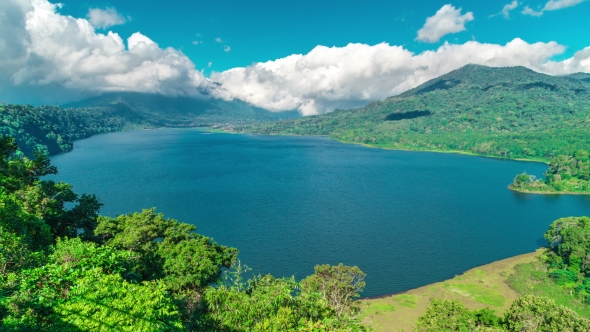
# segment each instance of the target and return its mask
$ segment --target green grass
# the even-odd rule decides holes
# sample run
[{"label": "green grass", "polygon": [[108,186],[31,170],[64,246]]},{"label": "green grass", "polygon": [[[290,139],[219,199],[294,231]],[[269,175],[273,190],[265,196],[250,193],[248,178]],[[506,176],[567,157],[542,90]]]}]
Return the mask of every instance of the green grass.
[{"label": "green grass", "polygon": [[411,308],[415,308],[417,305],[418,300],[418,296],[406,294],[399,294],[401,295],[397,295],[393,296],[392,300],[397,303],[401,306]]},{"label": "green grass", "polygon": [[571,293],[553,282],[553,280],[547,276],[547,272],[546,265],[541,262],[533,262],[531,263],[520,264],[515,267],[516,272],[507,279],[507,283],[522,296],[530,294],[534,295],[547,297],[553,299],[557,304],[562,305],[571,309],[578,313],[581,317],[590,318],[590,309],[584,302],[573,293]]},{"label": "green grass", "polygon": [[384,313],[396,311],[397,310],[395,306],[390,304],[384,303],[372,303],[366,307],[363,311],[365,315],[380,315]]},{"label": "green grass", "polygon": [[504,306],[506,299],[500,294],[496,291],[476,284],[446,284],[445,287],[448,290],[452,292],[472,299],[483,304],[492,305],[498,307]]}]

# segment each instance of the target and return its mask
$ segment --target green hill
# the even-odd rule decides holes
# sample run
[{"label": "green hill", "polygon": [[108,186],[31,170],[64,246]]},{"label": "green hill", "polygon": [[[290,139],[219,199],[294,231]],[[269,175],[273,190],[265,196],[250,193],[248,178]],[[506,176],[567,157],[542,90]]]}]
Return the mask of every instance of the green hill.
[{"label": "green hill", "polygon": [[586,149],[590,142],[588,127],[590,120],[590,75],[582,73],[568,76],[551,76],[538,73],[523,67],[494,68],[477,65],[469,65],[427,82],[398,96],[371,103],[359,109],[337,110],[328,114],[269,124],[259,124],[237,127],[238,131],[266,134],[327,135],[341,141],[388,148],[439,151],[457,151],[495,157],[537,159],[546,160],[558,154],[570,154],[579,149]]}]

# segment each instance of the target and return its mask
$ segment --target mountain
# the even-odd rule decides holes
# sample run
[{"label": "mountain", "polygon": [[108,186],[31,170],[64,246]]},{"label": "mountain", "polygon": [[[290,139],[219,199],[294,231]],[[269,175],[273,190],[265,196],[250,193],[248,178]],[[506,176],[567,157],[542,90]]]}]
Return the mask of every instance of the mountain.
[{"label": "mountain", "polygon": [[62,106],[65,108],[73,108],[96,109],[103,112],[112,113],[127,118],[136,123],[149,124],[156,126],[191,126],[208,125],[216,123],[239,122],[246,123],[262,121],[270,121],[301,117],[297,111],[287,112],[271,112],[251,105],[240,100],[228,101],[220,99],[201,99],[186,97],[167,97],[162,95],[127,92],[116,92]]},{"label": "mountain", "polygon": [[478,65],[468,65],[423,84],[402,94],[369,104],[359,109],[339,110],[323,115],[269,124],[258,124],[236,127],[237,131],[271,134],[326,135],[342,141],[389,148],[440,151],[456,151],[507,158],[547,159],[557,154],[571,153],[576,149],[586,149],[590,142],[588,127],[590,123],[590,84],[587,80],[590,75],[582,73],[566,76],[552,76],[538,73],[524,67],[495,68]]}]

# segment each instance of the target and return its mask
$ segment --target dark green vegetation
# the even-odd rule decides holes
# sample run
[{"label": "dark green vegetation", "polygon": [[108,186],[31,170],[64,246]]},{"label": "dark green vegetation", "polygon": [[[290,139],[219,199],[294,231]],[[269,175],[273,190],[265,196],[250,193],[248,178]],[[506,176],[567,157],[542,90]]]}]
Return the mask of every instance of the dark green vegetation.
[{"label": "dark green vegetation", "polygon": [[438,151],[455,151],[495,157],[547,160],[558,155],[573,155],[574,151],[587,148],[590,143],[590,134],[587,129],[590,119],[590,85],[585,74],[557,77],[537,73],[524,67],[494,68],[476,65],[468,65],[419,86],[400,95],[370,104],[359,109],[339,110],[323,115],[307,117],[294,120],[237,127],[236,131],[266,134],[327,135],[336,140],[387,148]]},{"label": "dark green vegetation", "polygon": [[434,299],[423,316],[418,319],[415,331],[511,331],[517,332],[560,331],[576,332],[581,331],[589,331],[590,321],[577,315],[574,311],[557,304],[551,299],[529,295],[518,298],[502,317],[497,316],[494,311],[487,308],[479,310],[470,311],[457,300],[447,301]]},{"label": "dark green vegetation", "polygon": [[7,105],[0,105],[0,135],[15,137],[22,151],[29,156],[33,156],[33,151],[39,149],[53,154],[70,151],[73,147],[73,140],[86,138],[96,134],[135,129],[166,127],[192,127],[224,124],[231,128],[232,123],[246,123],[268,121],[284,118],[298,118],[298,112],[275,113],[254,107],[242,101],[204,100],[182,97],[175,98],[137,93],[112,93],[62,107],[55,106]]},{"label": "dark green vegetation", "polygon": [[40,154],[33,160],[16,153],[17,147],[13,138],[5,137],[0,140],[0,326],[2,331],[113,331],[285,331],[364,330],[359,321],[360,307],[355,300],[364,287],[364,273],[356,267],[322,265],[316,267],[314,274],[300,282],[290,278],[277,278],[267,275],[243,281],[236,249],[223,246],[195,232],[195,226],[168,219],[151,209],[112,218],[99,216],[98,212],[101,205],[93,195],[76,195],[68,184],[42,180],[43,176],[58,172],[45,155]]},{"label": "dark green vegetation", "polygon": [[73,140],[89,137],[96,134],[118,131],[141,127],[141,122],[136,123],[133,119],[127,118],[125,114],[109,113],[91,109],[65,109],[54,106],[42,106],[36,107],[28,105],[15,105],[9,104],[0,106],[0,135],[11,136],[15,138],[24,153],[31,156],[34,150],[44,150],[52,154],[69,151],[73,148]]},{"label": "dark green vegetation", "polygon": [[514,190],[525,192],[546,193],[590,193],[590,154],[585,150],[578,150],[571,156],[560,155],[551,159],[548,170],[545,174],[545,180],[537,179],[535,176],[524,173],[520,174],[515,177],[513,182],[509,187]]}]

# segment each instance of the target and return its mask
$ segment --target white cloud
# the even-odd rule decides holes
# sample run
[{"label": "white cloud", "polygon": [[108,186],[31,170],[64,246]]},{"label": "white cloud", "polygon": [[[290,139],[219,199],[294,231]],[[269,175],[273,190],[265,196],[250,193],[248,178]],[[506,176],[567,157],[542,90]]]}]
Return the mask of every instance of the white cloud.
[{"label": "white cloud", "polygon": [[519,6],[519,4],[517,0],[515,0],[510,3],[505,5],[500,13],[493,15],[489,16],[491,17],[496,16],[501,14],[505,18],[507,19],[510,18],[510,12],[515,9]]},{"label": "white cloud", "polygon": [[224,51],[226,52],[230,52],[231,51],[231,47],[227,45],[224,46]]},{"label": "white cloud", "polygon": [[536,11],[529,7],[530,6],[525,6],[525,7],[521,13],[525,15],[535,16],[539,16],[543,15],[543,11]]},{"label": "white cloud", "polygon": [[462,8],[456,9],[453,5],[447,4],[438,10],[434,16],[428,17],[425,24],[418,32],[416,40],[430,43],[434,43],[439,41],[441,37],[448,34],[460,32],[466,30],[465,23],[474,20],[473,12],[468,12],[462,16],[461,14]]},{"label": "white cloud", "polygon": [[222,39],[218,37],[219,38],[217,38],[214,40],[218,43],[223,43],[223,40]]},{"label": "white cloud", "polygon": [[318,46],[306,55],[292,55],[284,58],[212,74],[211,79],[222,84],[221,88],[214,91],[215,95],[226,99],[239,98],[260,107],[276,111],[296,109],[307,115],[321,113],[338,108],[354,107],[401,93],[429,80],[470,63],[492,66],[525,66],[534,70],[550,74],[563,74],[582,71],[590,72],[590,47],[577,53],[573,58],[558,62],[549,61],[552,57],[565,51],[565,47],[554,42],[530,44],[518,38],[504,45],[488,44],[472,41],[459,45],[455,45],[446,43],[436,50],[415,54],[400,46],[393,46],[383,43],[372,46],[363,44],[350,44],[344,47],[332,47]]},{"label": "white cloud", "polygon": [[208,62],[208,67],[211,68],[213,64],[213,62]]},{"label": "white cloud", "polygon": [[543,9],[543,11],[549,11],[561,9],[571,7],[581,3],[586,0],[549,0],[545,5]]},{"label": "white cloud", "polygon": [[62,15],[56,12],[56,5],[44,0],[1,0],[0,5],[0,61],[0,86],[14,90],[18,88],[28,89],[32,86],[43,87],[63,87],[72,91],[130,91],[197,96],[209,87],[209,83],[201,73],[197,71],[193,62],[180,51],[170,48],[162,49],[149,38],[138,32],[129,37],[126,44],[118,34],[111,32],[105,34],[97,33],[88,20]]},{"label": "white cloud", "polygon": [[126,22],[126,19],[122,16],[113,8],[100,9],[98,8],[90,8],[87,16],[88,20],[95,28],[99,28],[104,29],[113,26],[123,24]]},{"label": "white cloud", "polygon": [[204,44],[203,43],[203,41],[196,40],[191,43],[194,45]]},{"label": "white cloud", "polygon": [[527,6],[526,6],[522,12],[522,14],[534,16],[540,16],[544,14],[544,12],[557,10],[574,6],[587,0],[549,0],[545,5],[540,11],[536,11]]}]

